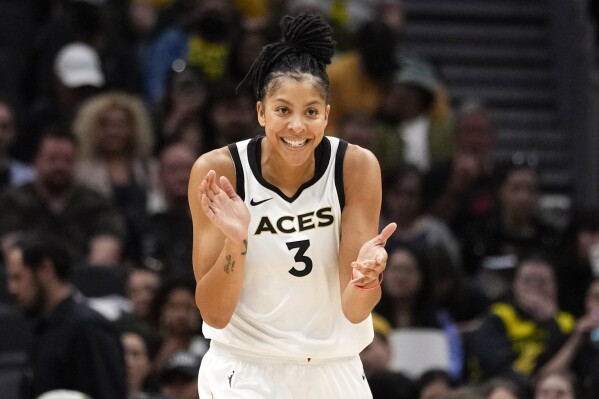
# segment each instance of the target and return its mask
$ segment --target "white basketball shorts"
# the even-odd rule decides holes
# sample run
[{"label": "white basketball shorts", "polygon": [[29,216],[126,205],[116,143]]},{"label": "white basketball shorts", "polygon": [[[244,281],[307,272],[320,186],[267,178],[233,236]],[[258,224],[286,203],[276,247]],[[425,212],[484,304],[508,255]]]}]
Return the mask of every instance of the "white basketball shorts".
[{"label": "white basketball shorts", "polygon": [[198,386],[200,399],[372,399],[372,395],[364,374],[362,364],[359,355],[334,359],[284,359],[255,356],[212,342],[209,350],[203,357],[199,373]]}]

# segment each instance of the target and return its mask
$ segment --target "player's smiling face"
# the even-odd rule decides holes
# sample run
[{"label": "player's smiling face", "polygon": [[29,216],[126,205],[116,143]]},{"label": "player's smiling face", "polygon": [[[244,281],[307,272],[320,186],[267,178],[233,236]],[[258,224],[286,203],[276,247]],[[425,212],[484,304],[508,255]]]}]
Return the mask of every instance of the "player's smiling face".
[{"label": "player's smiling face", "polygon": [[299,80],[289,77],[278,77],[271,83],[263,101],[259,101],[257,105],[258,117],[261,126],[264,126],[269,148],[275,151],[290,164],[297,166],[304,164],[309,158],[316,147],[323,138],[328,119],[329,108],[317,79],[309,75],[305,75]]}]

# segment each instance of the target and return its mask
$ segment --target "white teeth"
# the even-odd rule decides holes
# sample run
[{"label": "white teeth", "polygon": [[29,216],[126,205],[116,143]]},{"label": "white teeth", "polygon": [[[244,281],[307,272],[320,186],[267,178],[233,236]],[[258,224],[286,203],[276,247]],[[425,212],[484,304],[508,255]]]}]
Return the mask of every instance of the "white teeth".
[{"label": "white teeth", "polygon": [[291,140],[283,138],[282,140],[286,145],[297,148],[302,147],[307,144],[308,140],[307,139],[305,140],[299,141]]}]

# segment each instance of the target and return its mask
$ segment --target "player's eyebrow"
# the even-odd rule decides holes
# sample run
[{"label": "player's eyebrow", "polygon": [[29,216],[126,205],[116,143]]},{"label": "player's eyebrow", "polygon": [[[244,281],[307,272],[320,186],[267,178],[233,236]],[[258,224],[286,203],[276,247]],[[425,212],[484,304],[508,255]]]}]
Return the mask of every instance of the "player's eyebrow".
[{"label": "player's eyebrow", "polygon": [[[282,102],[286,104],[292,105],[293,104],[289,101],[283,98],[276,98],[272,101],[275,102]],[[305,104],[305,106],[308,106],[316,104],[321,104],[321,101],[315,99],[311,101],[310,101]]]}]

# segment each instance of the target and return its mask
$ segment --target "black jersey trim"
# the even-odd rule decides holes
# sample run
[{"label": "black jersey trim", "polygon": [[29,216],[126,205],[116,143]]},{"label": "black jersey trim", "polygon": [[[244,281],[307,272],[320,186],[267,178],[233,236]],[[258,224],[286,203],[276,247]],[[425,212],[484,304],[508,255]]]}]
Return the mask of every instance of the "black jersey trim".
[{"label": "black jersey trim", "polygon": [[264,187],[274,192],[286,201],[291,203],[300,196],[303,191],[318,181],[325,174],[331,155],[331,145],[327,137],[324,137],[315,150],[315,174],[310,180],[302,184],[294,195],[290,197],[285,194],[277,187],[265,180],[262,175],[261,166],[261,147],[260,143],[264,136],[257,136],[250,140],[248,144],[248,161],[253,174],[257,181]]},{"label": "black jersey trim", "polygon": [[348,142],[344,140],[340,139],[339,144],[337,150],[335,161],[335,182],[337,194],[341,210],[343,210],[345,202],[344,188],[343,171],[344,159],[346,151],[348,146]]},{"label": "black jersey trim", "polygon": [[245,193],[244,174],[242,165],[240,157],[236,143],[228,144],[228,148],[234,163],[236,180],[236,191],[238,196],[243,200],[245,199]]}]

